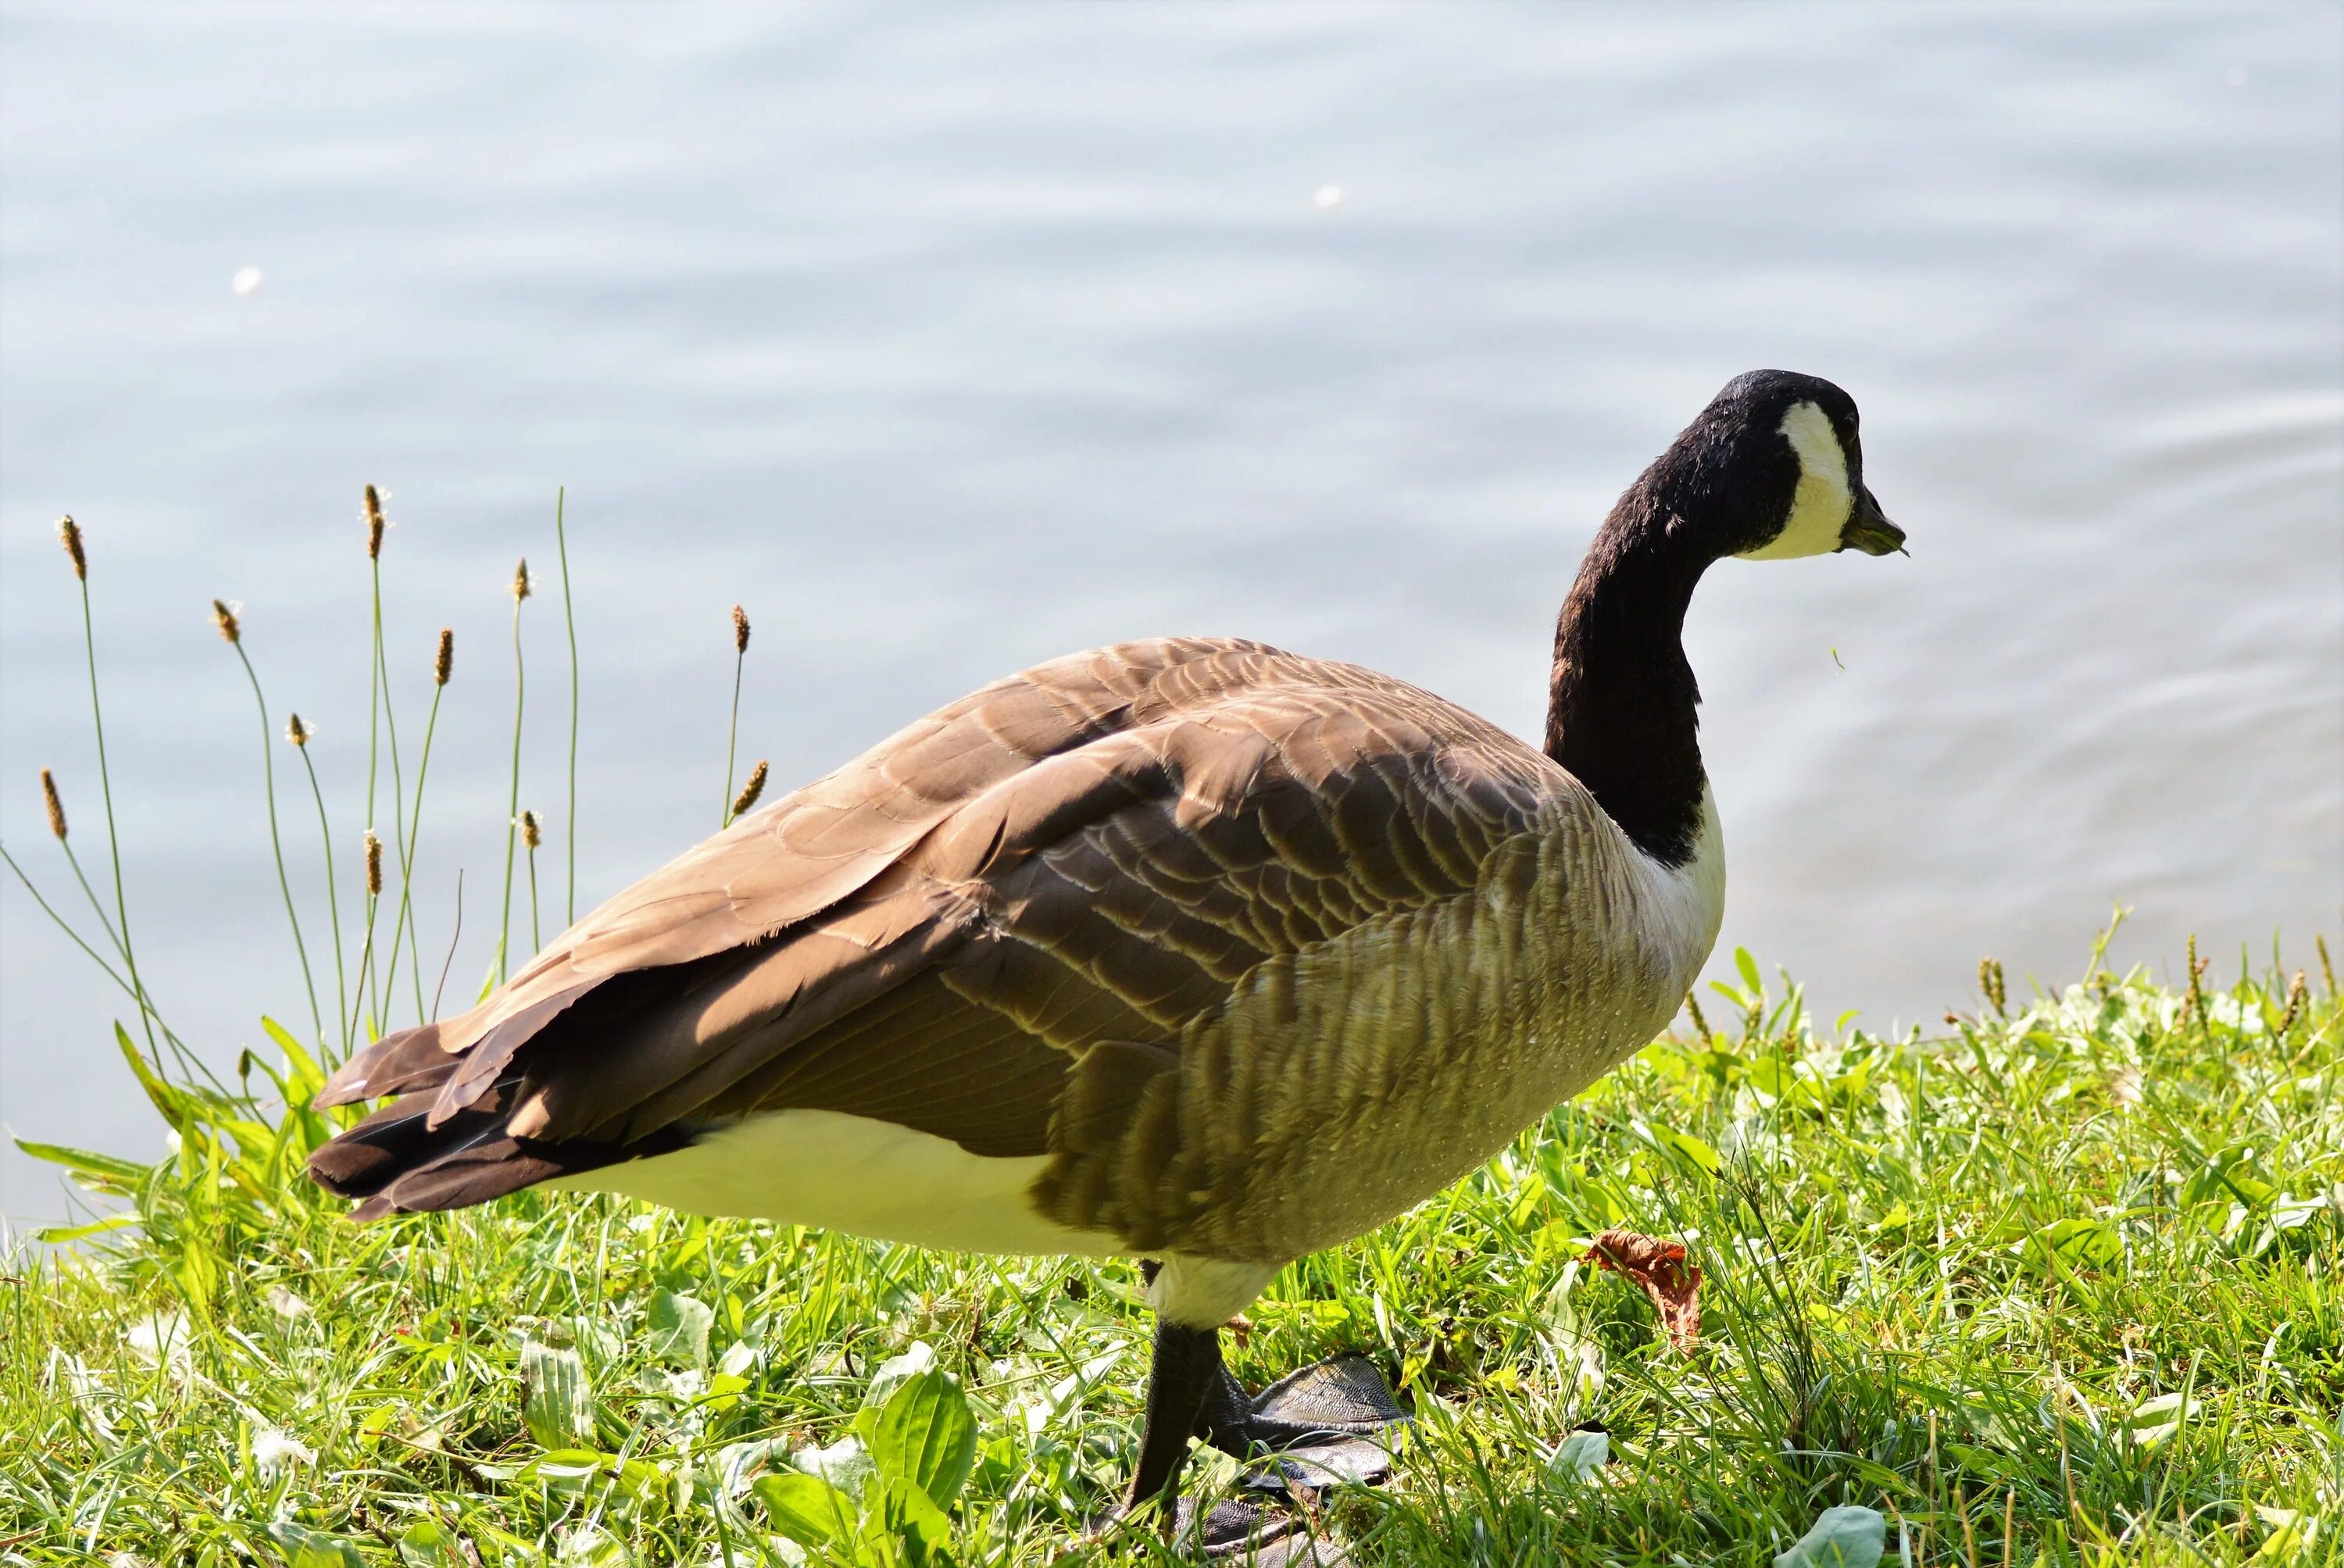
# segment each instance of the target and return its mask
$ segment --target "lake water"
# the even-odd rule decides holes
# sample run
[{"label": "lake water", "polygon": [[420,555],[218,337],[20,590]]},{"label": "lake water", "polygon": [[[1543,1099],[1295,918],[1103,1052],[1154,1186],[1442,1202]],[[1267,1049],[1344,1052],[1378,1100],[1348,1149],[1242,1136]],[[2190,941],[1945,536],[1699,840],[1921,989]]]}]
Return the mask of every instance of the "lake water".
[{"label": "lake water", "polygon": [[[511,693],[509,580],[524,553],[552,585],[554,489],[565,483],[583,670],[578,876],[581,909],[716,825],[736,600],[754,619],[740,746],[794,784],[985,679],[1077,646],[1164,632],[1236,632],[1384,667],[1535,735],[1553,613],[1592,528],[1619,491],[1731,374],[1768,364],[1832,376],[1864,406],[1867,472],[1913,555],[1718,569],[1688,626],[1733,869],[1725,934],[1876,1028],[1972,1006],[1981,954],[2050,983],[2076,977],[2113,903],[2134,910],[2115,956],[2177,970],[2184,938],[2303,966],[2344,905],[2344,22],[2336,6],[1141,7],[116,8],[80,3],[0,13],[0,833],[54,898],[78,903],[44,826],[35,772],[56,767],[86,864],[104,855],[72,584],[51,527],[67,511],[87,528],[133,929],[166,1011],[222,1061],[260,1038],[257,1016],[307,1017],[266,846],[254,710],[207,601],[236,599],[273,703],[316,720],[346,901],[356,872],[367,727],[362,482],[389,491],[387,620],[409,772],[440,625],[459,634],[417,874],[434,970],[466,875],[451,1004],[478,986],[498,917]],[[108,1040],[120,1004],[12,883],[0,896],[0,1118],[15,1134],[144,1154],[158,1135]],[[563,663],[558,593],[523,609],[530,684],[522,801],[550,818],[545,902],[561,902]],[[281,805],[313,943],[327,926],[312,806],[280,742]],[[0,1207],[22,1219],[64,1209],[54,1175],[7,1153]]]}]

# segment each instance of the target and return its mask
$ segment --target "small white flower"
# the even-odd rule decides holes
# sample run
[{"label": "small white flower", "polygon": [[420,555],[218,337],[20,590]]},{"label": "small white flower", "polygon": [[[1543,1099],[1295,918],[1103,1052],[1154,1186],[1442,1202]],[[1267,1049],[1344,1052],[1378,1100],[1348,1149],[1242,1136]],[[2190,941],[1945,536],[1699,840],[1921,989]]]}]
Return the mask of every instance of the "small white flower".
[{"label": "small white flower", "polygon": [[272,1479],[288,1465],[313,1464],[318,1457],[314,1450],[288,1434],[274,1428],[263,1427],[255,1433],[252,1442],[252,1452],[256,1467],[263,1480]]},{"label": "small white flower", "polygon": [[239,297],[250,297],[258,291],[263,282],[263,274],[257,266],[248,265],[238,269],[232,277],[231,288]]},{"label": "small white flower", "polygon": [[1320,210],[1331,210],[1339,206],[1344,198],[1344,191],[1339,185],[1329,184],[1318,187],[1314,196],[1314,204]]}]

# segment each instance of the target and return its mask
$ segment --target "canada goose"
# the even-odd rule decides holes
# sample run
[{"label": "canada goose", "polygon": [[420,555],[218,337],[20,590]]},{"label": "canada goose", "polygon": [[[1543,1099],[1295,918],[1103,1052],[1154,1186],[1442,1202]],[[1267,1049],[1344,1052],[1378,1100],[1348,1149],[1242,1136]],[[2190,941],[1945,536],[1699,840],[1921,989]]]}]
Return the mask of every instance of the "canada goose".
[{"label": "canada goose", "polygon": [[319,1105],[399,1096],[317,1151],[310,1173],[368,1216],[460,1208],[533,1185],[624,1193],[692,1212],[762,1217],[949,1249],[1140,1256],[1158,1321],[1142,1441],[1127,1506],[1169,1491],[1193,1434],[1236,1453],[1401,1420],[1382,1382],[1357,1359],[1324,1364],[1250,1400],[1222,1367],[1218,1333],[1288,1261],[1354,1238],[1459,1179],[1663,1028],[1710,952],[1723,915],[1723,853],[1696,740],[1696,687],[1679,635],[1696,582],[1713,561],[1896,551],[1904,541],[1863,482],[1855,404],[1829,381],[1764,369],[1733,379],[1623,495],[1594,540],[1559,618],[1542,750],[1430,693],[1371,671],[1228,639],[1162,639],[1089,651],[1038,666],[967,695],[695,848],[591,913],[472,1011],[380,1039],[332,1075]]}]

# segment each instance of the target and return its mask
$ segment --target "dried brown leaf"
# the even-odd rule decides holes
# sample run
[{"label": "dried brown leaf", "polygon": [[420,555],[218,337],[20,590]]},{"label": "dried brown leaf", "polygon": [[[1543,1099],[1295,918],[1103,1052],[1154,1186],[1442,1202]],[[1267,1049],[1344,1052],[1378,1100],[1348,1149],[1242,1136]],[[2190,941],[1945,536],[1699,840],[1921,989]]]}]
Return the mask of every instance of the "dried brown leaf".
[{"label": "dried brown leaf", "polygon": [[1655,1307],[1669,1340],[1682,1352],[1690,1354],[1698,1339],[1700,1314],[1698,1293],[1702,1277],[1700,1267],[1690,1260],[1684,1245],[1622,1229],[1612,1229],[1598,1236],[1581,1259],[1602,1269],[1620,1272],[1642,1288]]}]

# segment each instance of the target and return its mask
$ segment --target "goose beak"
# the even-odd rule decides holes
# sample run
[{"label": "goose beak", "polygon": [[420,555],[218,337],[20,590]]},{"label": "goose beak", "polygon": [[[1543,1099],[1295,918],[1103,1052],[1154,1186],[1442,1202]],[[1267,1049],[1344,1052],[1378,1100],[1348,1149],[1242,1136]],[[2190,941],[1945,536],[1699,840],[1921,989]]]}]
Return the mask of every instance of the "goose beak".
[{"label": "goose beak", "polygon": [[1905,533],[1885,517],[1876,499],[1866,486],[1863,490],[1842,532],[1839,549],[1854,548],[1868,555],[1878,556],[1893,552],[1904,553]]}]

